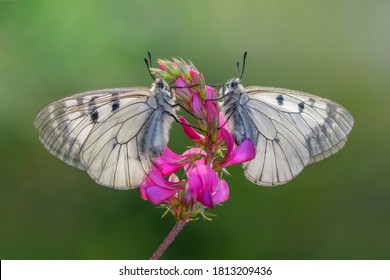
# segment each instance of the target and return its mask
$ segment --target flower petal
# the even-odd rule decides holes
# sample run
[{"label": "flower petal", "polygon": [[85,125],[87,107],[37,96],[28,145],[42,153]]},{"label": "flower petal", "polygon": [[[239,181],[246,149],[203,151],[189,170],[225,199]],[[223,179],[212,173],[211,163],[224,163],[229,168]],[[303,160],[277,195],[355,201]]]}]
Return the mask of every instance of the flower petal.
[{"label": "flower petal", "polygon": [[210,99],[215,100],[217,98],[218,94],[217,90],[216,89],[212,87],[207,85],[206,88],[206,99]]},{"label": "flower petal", "polygon": [[209,207],[210,208],[214,208],[214,203],[213,198],[210,191],[207,189],[206,189],[197,197],[199,197],[198,200],[200,202],[205,206]]},{"label": "flower petal", "polygon": [[170,178],[172,181],[170,181],[165,178],[157,167],[152,167],[149,173],[147,178],[140,187],[141,198],[145,200],[149,200],[152,204],[158,204],[166,200],[184,187],[178,186],[176,185],[179,181],[176,175],[174,174],[171,175]]},{"label": "flower petal", "polygon": [[191,77],[193,85],[194,84],[197,82],[197,78],[198,72],[195,72],[197,71],[191,69],[190,71],[189,69],[189,73]]},{"label": "flower petal", "polygon": [[251,160],[255,157],[255,149],[252,141],[250,138],[246,138],[236,149],[234,149],[229,158],[226,162],[222,164],[222,168],[224,167],[233,165],[245,162]]},{"label": "flower petal", "polygon": [[[188,164],[184,166],[184,169],[187,170],[193,166],[205,165],[205,158],[207,155],[207,154],[204,150],[195,147],[188,150],[183,153],[183,156],[187,156],[185,157],[189,160],[187,162]],[[191,162],[191,167],[190,165]]]},{"label": "flower petal", "polygon": [[196,117],[197,117],[201,118],[203,114],[202,109],[202,101],[198,95],[196,94],[195,93],[192,97],[192,101],[191,104],[192,110]]},{"label": "flower petal", "polygon": [[229,194],[230,192],[228,186],[228,185],[224,179],[221,179],[217,187],[215,192],[212,195],[213,201],[217,203],[221,203],[225,201],[229,198]]},{"label": "flower petal", "polygon": [[155,205],[159,204],[165,201],[175,194],[176,192],[180,190],[180,188],[178,187],[165,187],[153,185],[154,186],[148,186],[144,188],[144,192],[151,203]]},{"label": "flower petal", "polygon": [[218,174],[208,165],[200,165],[193,168],[187,172],[189,194],[187,194],[187,200],[197,201],[208,207],[213,208],[214,206],[212,199],[211,192],[218,186],[219,180]]},{"label": "flower petal", "polygon": [[227,150],[225,154],[224,158],[229,158],[234,148],[235,143],[232,135],[225,128],[221,128],[220,131],[222,135],[222,136],[225,140]]},{"label": "flower petal", "polygon": [[171,174],[185,165],[186,163],[181,161],[185,158],[183,157],[185,156],[179,155],[175,153],[167,147],[166,147],[160,157],[156,158],[155,160],[155,164],[158,169],[163,176],[169,175]]},{"label": "flower petal", "polygon": [[175,93],[177,93],[179,97],[183,98],[186,100],[190,100],[191,94],[189,89],[185,82],[182,78],[177,78],[175,81],[175,85],[177,88],[175,89]]},{"label": "flower petal", "polygon": [[189,124],[185,118],[181,116],[180,117],[179,119],[182,124],[183,122],[182,127],[183,129],[186,134],[190,139],[195,140],[200,140],[204,139],[204,136],[200,134],[193,128],[189,126],[183,124]]}]

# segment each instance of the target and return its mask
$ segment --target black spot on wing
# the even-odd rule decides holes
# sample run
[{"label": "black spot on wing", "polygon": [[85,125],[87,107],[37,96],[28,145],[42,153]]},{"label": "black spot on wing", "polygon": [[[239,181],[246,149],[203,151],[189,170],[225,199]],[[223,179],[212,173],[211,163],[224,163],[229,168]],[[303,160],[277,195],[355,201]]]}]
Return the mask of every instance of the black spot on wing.
[{"label": "black spot on wing", "polygon": [[298,102],[298,107],[300,114],[304,109],[304,102],[300,102],[299,104]]},{"label": "black spot on wing", "polygon": [[118,93],[116,93],[112,94],[112,96],[113,98],[111,102],[112,110],[113,111],[114,111],[120,107],[120,100],[118,98]]},{"label": "black spot on wing", "polygon": [[98,120],[99,116],[98,111],[96,111],[96,110],[92,112],[91,115],[91,119],[95,124]]},{"label": "black spot on wing", "polygon": [[91,119],[92,122],[96,123],[98,121],[99,115],[95,101],[95,100],[97,97],[98,96],[93,96],[95,97],[92,97],[88,104],[88,111],[90,115]]},{"label": "black spot on wing", "polygon": [[283,94],[282,96],[281,94],[277,96],[276,99],[278,103],[278,105],[283,105],[284,99]]}]

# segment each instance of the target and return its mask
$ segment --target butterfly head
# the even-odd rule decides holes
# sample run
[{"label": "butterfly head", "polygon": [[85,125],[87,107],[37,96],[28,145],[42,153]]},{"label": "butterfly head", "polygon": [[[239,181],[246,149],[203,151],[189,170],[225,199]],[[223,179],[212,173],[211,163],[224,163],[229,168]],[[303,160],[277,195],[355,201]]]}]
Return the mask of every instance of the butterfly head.
[{"label": "butterfly head", "polygon": [[222,92],[222,96],[230,95],[233,94],[237,94],[244,89],[243,88],[243,87],[239,78],[234,78],[230,80],[226,83],[226,86]]},{"label": "butterfly head", "polygon": [[171,92],[168,83],[164,80],[160,78],[157,78],[152,85],[151,91],[156,93],[159,92],[165,97],[168,97],[169,99],[173,99],[174,97]]}]

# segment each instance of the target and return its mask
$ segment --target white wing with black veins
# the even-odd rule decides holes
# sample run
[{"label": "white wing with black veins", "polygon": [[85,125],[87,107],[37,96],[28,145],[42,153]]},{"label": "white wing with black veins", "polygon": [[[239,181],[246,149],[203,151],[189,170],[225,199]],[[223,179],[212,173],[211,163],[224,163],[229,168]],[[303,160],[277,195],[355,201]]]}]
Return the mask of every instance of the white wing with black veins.
[{"label": "white wing with black veins", "polygon": [[172,121],[170,116],[164,114],[164,110],[157,106],[156,94],[147,88],[118,88],[93,91],[79,94],[54,102],[45,107],[37,114],[34,123],[39,132],[40,140],[50,152],[68,164],[87,171],[90,176],[97,182],[102,185],[119,189],[127,189],[139,186],[145,178],[150,166],[152,158],[158,155],[166,145],[166,135],[168,131],[163,131],[156,141],[158,145],[153,151],[147,150],[154,144],[145,138],[155,134],[156,126],[168,130]]},{"label": "white wing with black veins", "polygon": [[243,165],[246,177],[256,184],[268,186],[283,184],[289,181],[299,174],[308,164],[322,160],[339,151],[347,141],[347,136],[351,130],[354,122],[353,117],[344,107],[329,100],[305,93],[287,89],[255,86],[244,88],[234,109],[230,109],[231,115],[227,115],[229,126],[238,144],[247,137],[251,138],[255,145],[256,157]]}]

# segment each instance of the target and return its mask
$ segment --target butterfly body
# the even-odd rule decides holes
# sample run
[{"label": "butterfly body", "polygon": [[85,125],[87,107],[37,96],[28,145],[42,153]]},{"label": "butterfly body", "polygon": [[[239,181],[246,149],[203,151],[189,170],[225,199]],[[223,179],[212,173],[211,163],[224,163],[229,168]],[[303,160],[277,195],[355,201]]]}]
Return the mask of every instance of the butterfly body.
[{"label": "butterfly body", "polygon": [[173,121],[176,116],[175,97],[170,93],[152,88],[151,91],[157,91],[154,96],[149,97],[148,103],[150,107],[155,109],[155,110],[146,123],[141,133],[140,142],[139,144],[140,152],[144,154],[151,160],[160,155],[161,155],[169,140],[169,131]]},{"label": "butterfly body", "polygon": [[243,165],[246,177],[253,182],[260,185],[271,186],[283,184],[289,181],[299,174],[308,164],[322,160],[339,151],[346,144],[347,137],[353,126],[353,116],[342,106],[329,100],[306,93],[287,89],[257,86],[243,87],[238,79],[232,79],[227,84],[227,88],[222,94],[221,110],[227,122],[229,129],[238,145],[247,138],[251,139],[255,146],[256,154],[255,158]]},{"label": "butterfly body", "polygon": [[166,83],[158,78],[151,89],[137,87],[97,90],[79,94],[54,102],[45,107],[37,114],[34,123],[39,133],[41,142],[51,153],[67,163],[80,169],[86,170],[93,179],[100,184],[118,189],[127,189],[139,186],[146,177],[154,158],[160,155],[168,143],[169,130],[175,116],[174,98],[171,94]]}]

